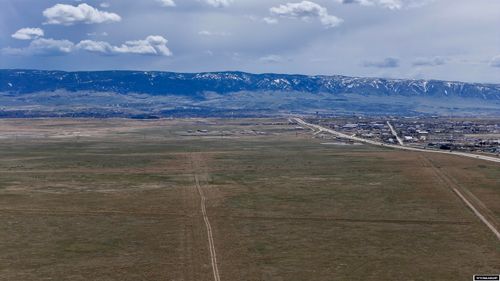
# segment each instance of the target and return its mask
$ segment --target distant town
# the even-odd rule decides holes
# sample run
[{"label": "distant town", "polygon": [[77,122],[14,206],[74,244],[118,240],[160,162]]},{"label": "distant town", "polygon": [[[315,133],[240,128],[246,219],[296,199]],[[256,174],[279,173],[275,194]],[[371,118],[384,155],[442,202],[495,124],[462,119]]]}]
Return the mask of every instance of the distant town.
[{"label": "distant town", "polygon": [[[314,123],[327,127],[346,134],[366,139],[378,141],[383,143],[404,145],[418,148],[468,152],[486,154],[500,156],[500,120],[496,119],[451,118],[433,117],[337,117],[335,118],[323,118],[309,119]],[[332,138],[331,134],[319,135],[324,138]]]}]

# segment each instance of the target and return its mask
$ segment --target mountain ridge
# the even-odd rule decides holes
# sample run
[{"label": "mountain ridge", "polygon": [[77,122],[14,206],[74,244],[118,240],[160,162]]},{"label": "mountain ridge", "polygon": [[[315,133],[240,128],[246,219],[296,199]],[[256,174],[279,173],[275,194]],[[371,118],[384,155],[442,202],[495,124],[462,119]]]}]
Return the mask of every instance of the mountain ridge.
[{"label": "mountain ridge", "polygon": [[484,83],[473,83],[450,81],[351,77],[340,75],[301,75],[265,73],[257,74],[237,71],[188,73],[153,71],[81,71],[73,72],[17,69],[11,70],[0,70],[0,116],[95,116],[123,116],[144,115],[167,116],[182,114],[187,116],[198,115],[224,116],[238,112],[246,116],[277,115],[289,112],[310,114],[319,112],[327,114],[386,114],[409,115],[427,114],[500,115],[500,84]]},{"label": "mountain ridge", "polygon": [[196,74],[210,74],[231,73],[235,74],[260,75],[278,75],[291,76],[314,77],[338,77],[345,78],[368,79],[379,79],[395,81],[428,81],[443,82],[485,85],[500,85],[500,83],[488,82],[470,82],[458,80],[430,79],[425,79],[421,78],[417,79],[407,78],[394,78],[371,76],[355,76],[339,74],[318,74],[314,75],[297,73],[286,73],[268,72],[256,73],[244,71],[234,70],[209,71],[193,72],[179,72],[173,71],[151,70],[142,70],[120,69],[112,70],[114,69],[96,70],[77,70],[73,71],[52,69],[41,69],[19,68],[0,68],[0,72],[5,71],[18,71],[41,72],[70,73],[100,73],[113,72],[136,73],[156,73],[179,74],[191,75]]},{"label": "mountain ridge", "polygon": [[121,93],[169,94],[180,95],[194,95],[207,92],[227,93],[245,91],[287,91],[317,93],[330,93],[393,94],[405,95],[412,94],[436,94],[465,96],[476,95],[494,95],[495,99],[500,99],[500,84],[459,82],[455,81],[375,78],[353,77],[338,75],[328,76],[324,75],[279,74],[271,73],[255,74],[237,71],[219,72],[186,73],[153,71],[82,71],[72,72],[58,71],[24,70],[0,70],[0,91],[6,92],[29,93],[40,91],[52,91],[64,89],[70,91],[109,91]]}]

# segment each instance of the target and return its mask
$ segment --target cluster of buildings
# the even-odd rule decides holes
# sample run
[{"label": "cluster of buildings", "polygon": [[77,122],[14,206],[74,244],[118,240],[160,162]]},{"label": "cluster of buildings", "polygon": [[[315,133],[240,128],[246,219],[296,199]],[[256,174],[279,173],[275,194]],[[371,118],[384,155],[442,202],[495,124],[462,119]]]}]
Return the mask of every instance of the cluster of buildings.
[{"label": "cluster of buildings", "polygon": [[[450,150],[485,153],[500,155],[500,119],[464,119],[428,117],[343,117],[332,119],[322,119],[318,121],[323,125],[347,134],[391,144],[397,144],[401,141],[406,145],[424,148]],[[393,127],[394,131],[389,127]]]}]

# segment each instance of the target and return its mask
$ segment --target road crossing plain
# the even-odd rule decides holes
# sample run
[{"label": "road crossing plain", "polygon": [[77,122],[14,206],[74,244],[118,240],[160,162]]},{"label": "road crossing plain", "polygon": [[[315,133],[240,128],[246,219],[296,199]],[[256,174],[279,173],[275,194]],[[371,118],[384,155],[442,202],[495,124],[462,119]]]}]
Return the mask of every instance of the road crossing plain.
[{"label": "road crossing plain", "polygon": [[452,155],[399,150],[369,145],[321,145],[334,140],[306,129],[302,130],[286,119],[171,119],[146,121],[115,119],[72,119],[0,120],[0,245],[0,280],[215,280],[198,186],[205,198],[206,214],[210,223],[220,280],[469,280],[475,274],[500,272],[500,243],[490,231],[446,184],[456,186],[469,193],[483,205],[481,209],[497,227],[500,217],[500,164]]}]

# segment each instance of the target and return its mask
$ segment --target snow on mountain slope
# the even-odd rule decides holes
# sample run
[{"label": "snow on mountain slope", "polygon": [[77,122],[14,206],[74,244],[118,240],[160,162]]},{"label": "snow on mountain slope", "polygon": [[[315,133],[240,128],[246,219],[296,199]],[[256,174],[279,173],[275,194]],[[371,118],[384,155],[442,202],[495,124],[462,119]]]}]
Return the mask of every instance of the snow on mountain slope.
[{"label": "snow on mountain slope", "polygon": [[422,114],[443,115],[462,115],[475,116],[479,115],[500,116],[500,85],[429,80],[404,80],[373,78],[362,78],[339,76],[317,76],[270,74],[252,74],[239,72],[188,73],[129,71],[71,72],[28,70],[0,70],[0,117],[80,116],[106,117],[161,116],[232,116],[236,113],[242,116],[255,116],[297,113],[314,114],[318,112],[328,114],[416,115]]},{"label": "snow on mountain slope", "polygon": [[252,74],[240,72],[229,72],[197,73],[191,74],[185,73],[130,71],[72,72],[25,70],[0,70],[0,92],[23,93],[29,93],[58,90],[129,93],[141,93],[153,95],[177,95],[194,96],[209,92],[214,92],[222,94],[245,91],[273,91],[341,94],[352,93],[364,95],[382,95],[386,96],[399,95],[407,96],[468,97],[496,100],[500,100],[500,85],[429,80],[404,80],[369,78],[359,78],[339,76],[315,76],[272,74]]}]

